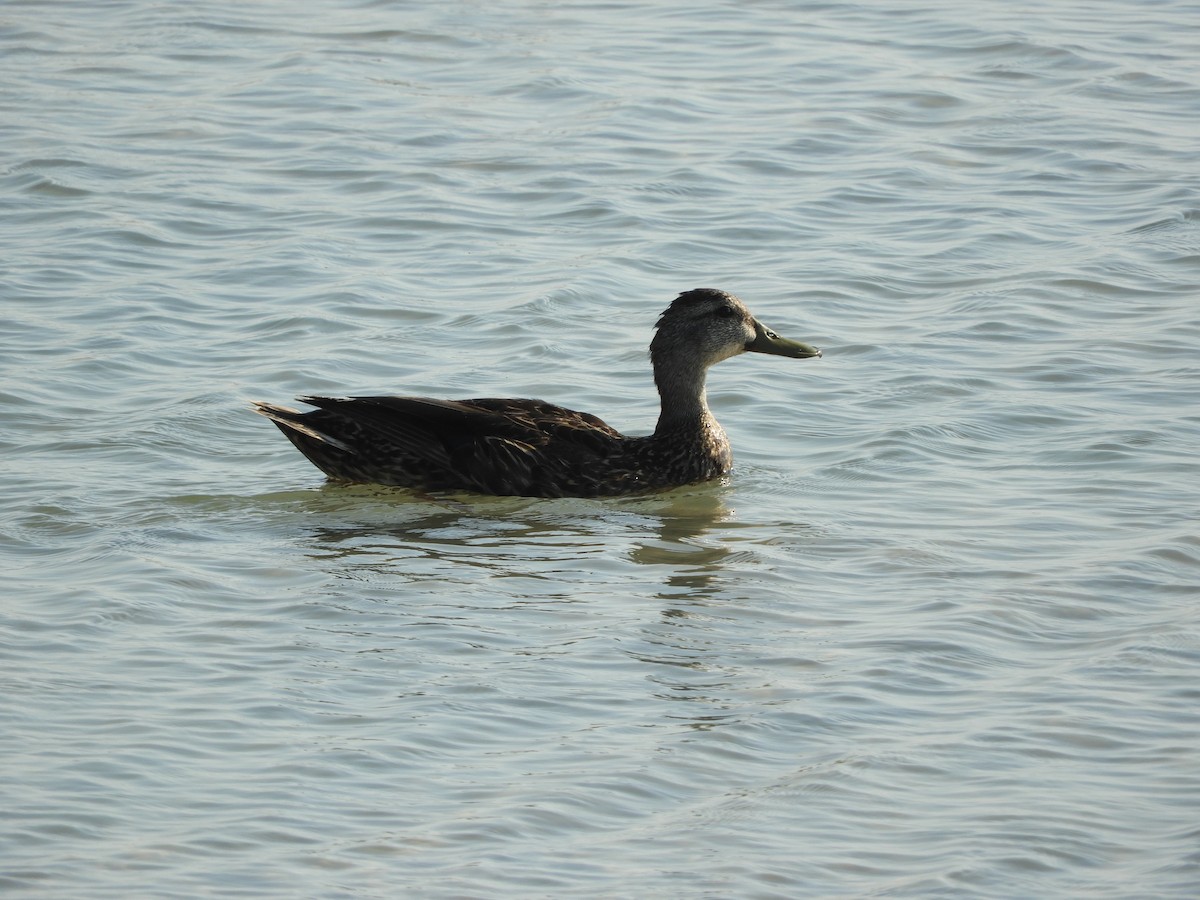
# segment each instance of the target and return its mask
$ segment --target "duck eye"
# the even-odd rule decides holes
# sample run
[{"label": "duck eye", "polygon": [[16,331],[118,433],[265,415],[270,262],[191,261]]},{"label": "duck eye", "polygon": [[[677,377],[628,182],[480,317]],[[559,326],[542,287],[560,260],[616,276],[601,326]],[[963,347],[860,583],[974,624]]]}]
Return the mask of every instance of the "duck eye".
[{"label": "duck eye", "polygon": [[728,306],[720,306],[715,311],[715,315],[721,318],[732,318],[737,315],[736,311],[732,308]]}]

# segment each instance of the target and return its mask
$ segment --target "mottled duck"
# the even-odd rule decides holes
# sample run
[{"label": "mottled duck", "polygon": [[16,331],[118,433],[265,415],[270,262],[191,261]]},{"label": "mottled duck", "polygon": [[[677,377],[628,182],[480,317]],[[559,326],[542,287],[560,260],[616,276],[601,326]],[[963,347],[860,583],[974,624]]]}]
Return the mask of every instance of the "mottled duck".
[{"label": "mottled duck", "polygon": [[304,412],[264,402],[255,403],[255,411],[269,418],[313,464],[334,481],[402,486],[427,491],[467,491],[485,494],[545,497],[589,497],[631,494],[707,481],[729,473],[733,461],[728,438],[707,406],[705,384],[709,366],[747,351],[801,359],[821,356],[818,348],[779,336],[759,322],[736,296],[718,289],[696,289],[680,294],[662,314],[649,350],[661,405],[656,431],[643,437],[624,436],[597,417],[534,399],[484,399],[450,400],[398,396],[304,397],[300,401],[319,408]]}]

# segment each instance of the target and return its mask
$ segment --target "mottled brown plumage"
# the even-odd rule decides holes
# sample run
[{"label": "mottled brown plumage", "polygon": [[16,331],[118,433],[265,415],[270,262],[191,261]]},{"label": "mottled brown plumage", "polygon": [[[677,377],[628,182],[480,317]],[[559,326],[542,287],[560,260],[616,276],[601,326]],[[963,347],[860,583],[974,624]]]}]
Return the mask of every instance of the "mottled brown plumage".
[{"label": "mottled brown plumage", "polygon": [[469,491],[487,494],[549,497],[629,494],[703,481],[727,474],[733,462],[728,440],[705,403],[705,374],[710,365],[748,350],[796,358],[820,356],[816,348],[777,336],[758,322],[736,296],[717,289],[698,289],[682,293],[660,317],[650,351],[662,408],[655,433],[644,437],[625,437],[595,416],[531,399],[442,400],[414,397],[378,396],[345,398],[305,397],[299,399],[318,408],[307,413],[260,401],[255,411],[271,419],[302,453],[333,480],[403,486],[429,491]]}]

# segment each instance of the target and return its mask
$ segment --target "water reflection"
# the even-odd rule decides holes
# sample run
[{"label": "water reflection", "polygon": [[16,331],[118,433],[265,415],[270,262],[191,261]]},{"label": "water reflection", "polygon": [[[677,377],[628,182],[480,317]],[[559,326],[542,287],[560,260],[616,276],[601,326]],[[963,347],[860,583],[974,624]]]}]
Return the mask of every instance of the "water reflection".
[{"label": "water reflection", "polygon": [[[329,573],[343,578],[346,564],[362,564],[383,574],[420,576],[431,567],[414,565],[414,557],[431,564],[441,578],[448,574],[439,563],[454,566],[481,566],[500,574],[536,576],[571,562],[615,562],[614,550],[625,560],[645,566],[668,567],[662,599],[712,594],[713,580],[731,551],[722,544],[701,540],[732,515],[725,502],[726,487],[719,484],[622,501],[534,500],[523,498],[416,498],[399,491],[381,496],[377,489],[330,487],[321,493],[321,501],[340,495],[340,509],[322,511],[326,524],[310,529],[313,559],[323,560]],[[336,524],[349,513],[356,521]]]},{"label": "water reflection", "polygon": [[[738,576],[744,579],[746,551],[731,551],[720,535],[734,516],[727,503],[728,485],[716,484],[623,501],[531,500],[516,498],[420,498],[359,488],[327,488],[314,500],[324,524],[309,529],[309,557],[340,585],[353,582],[354,599],[337,598],[343,609],[372,600],[385,611],[380,633],[401,633],[432,646],[453,644],[476,653],[488,646],[501,654],[490,665],[503,666],[518,655],[548,665],[580,642],[597,642],[598,665],[617,667],[647,701],[679,701],[697,705],[661,716],[693,728],[710,728],[728,718],[722,709],[730,682],[714,629],[722,627],[721,601],[730,595],[725,570],[732,558],[741,561]],[[417,657],[428,647],[410,647]]]}]

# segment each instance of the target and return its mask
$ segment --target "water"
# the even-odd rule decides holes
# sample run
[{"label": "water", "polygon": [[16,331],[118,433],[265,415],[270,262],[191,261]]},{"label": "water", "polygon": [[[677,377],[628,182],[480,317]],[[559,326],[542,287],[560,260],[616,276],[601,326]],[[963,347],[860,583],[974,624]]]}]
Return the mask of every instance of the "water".
[{"label": "water", "polygon": [[[0,8],[0,298],[2,641],[0,887],[12,897],[1193,897],[1200,891],[1200,411],[1199,11],[1194,3],[608,3],[45,3]],[[778,332],[825,347],[822,361],[738,358],[712,372],[710,397],[739,461],[730,480],[652,497],[602,501],[424,497],[373,487],[330,487],[245,401],[321,393],[537,396],[597,413],[627,432],[649,431],[657,411],[644,350],[657,312],[680,290],[709,284],[736,291]]]}]

